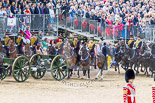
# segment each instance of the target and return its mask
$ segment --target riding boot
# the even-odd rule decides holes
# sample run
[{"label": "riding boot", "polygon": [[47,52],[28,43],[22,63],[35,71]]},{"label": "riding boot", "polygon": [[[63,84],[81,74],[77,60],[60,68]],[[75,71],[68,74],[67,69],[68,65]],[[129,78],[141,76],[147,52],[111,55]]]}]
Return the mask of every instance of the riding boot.
[{"label": "riding boot", "polygon": [[96,60],[95,59],[97,58],[94,58],[94,69],[98,69],[96,67]]},{"label": "riding boot", "polygon": [[128,60],[129,62],[131,58],[129,57],[131,56],[128,56]]}]

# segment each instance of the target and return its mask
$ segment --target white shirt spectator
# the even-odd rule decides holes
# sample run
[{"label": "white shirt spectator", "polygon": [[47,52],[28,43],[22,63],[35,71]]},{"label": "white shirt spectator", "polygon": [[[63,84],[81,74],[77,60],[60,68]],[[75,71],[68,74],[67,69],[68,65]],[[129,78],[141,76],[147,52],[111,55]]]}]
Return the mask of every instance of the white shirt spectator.
[{"label": "white shirt spectator", "polygon": [[55,17],[54,10],[53,9],[49,9],[49,13],[51,18],[54,18]]}]

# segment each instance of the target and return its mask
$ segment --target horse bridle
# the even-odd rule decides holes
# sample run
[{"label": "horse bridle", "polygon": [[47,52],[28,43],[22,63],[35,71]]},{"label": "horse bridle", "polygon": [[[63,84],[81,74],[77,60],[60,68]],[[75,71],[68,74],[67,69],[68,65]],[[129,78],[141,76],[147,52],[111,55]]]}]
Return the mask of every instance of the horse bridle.
[{"label": "horse bridle", "polygon": [[84,60],[82,57],[81,55],[81,60],[84,61],[88,59],[89,57],[89,53],[87,52],[88,55],[87,56]]},{"label": "horse bridle", "polygon": [[[24,51],[24,55],[28,57],[31,57],[32,56],[32,52],[30,48],[31,55],[30,53],[30,55],[26,54],[27,52],[25,53],[25,51]],[[28,54],[29,52],[28,50]]]},{"label": "horse bridle", "polygon": [[71,54],[72,52],[71,56],[67,56],[65,52],[64,54],[67,59],[68,59],[72,58],[74,54],[74,52],[71,46],[70,45],[71,50]]},{"label": "horse bridle", "polygon": [[[14,46],[15,47],[14,51],[10,52],[10,51],[9,49],[9,54],[11,54],[15,52],[16,51],[16,47]],[[9,48],[10,48],[10,47],[9,46]]]},{"label": "horse bridle", "polygon": [[[55,52],[55,55],[57,55],[57,51],[56,48],[53,47],[55,49],[56,52]],[[49,51],[49,48],[46,50]],[[51,46],[52,47],[52,46]]]}]

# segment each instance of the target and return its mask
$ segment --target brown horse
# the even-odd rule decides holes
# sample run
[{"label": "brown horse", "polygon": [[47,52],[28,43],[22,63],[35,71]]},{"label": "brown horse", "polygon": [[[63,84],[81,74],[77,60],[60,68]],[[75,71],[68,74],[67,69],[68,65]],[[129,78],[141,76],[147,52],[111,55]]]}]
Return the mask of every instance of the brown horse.
[{"label": "brown horse", "polygon": [[9,58],[16,58],[17,56],[17,48],[15,46],[15,42],[12,40],[10,40],[8,44],[9,48]]},{"label": "brown horse", "polygon": [[0,39],[0,52],[4,51],[1,49],[3,49],[2,44]]},{"label": "brown horse", "polygon": [[31,50],[30,45],[31,44],[27,43],[24,48],[24,56],[29,57],[27,58],[31,58],[32,54],[33,56],[33,51]]},{"label": "brown horse", "polygon": [[[120,63],[122,58],[121,59],[122,53],[120,50],[120,46],[118,44],[118,47],[116,49],[116,53],[114,55],[115,59],[114,57],[114,60],[116,63],[115,67],[115,71],[118,71],[118,74],[120,74],[119,63]],[[119,69],[117,69],[117,68],[118,68]]]},{"label": "brown horse", "polygon": [[77,56],[73,49],[72,48],[70,43],[68,42],[70,41],[66,41],[66,42],[63,47],[64,52],[64,56],[67,58],[68,64],[68,69],[69,67],[68,74],[68,80],[72,75],[73,68],[77,63]]},{"label": "brown horse", "polygon": [[83,71],[83,80],[85,77],[87,69],[88,71],[88,79],[90,79],[90,72],[91,60],[89,52],[87,51],[88,49],[87,50],[87,45],[85,42],[81,48],[80,47],[80,52],[79,52],[81,56],[80,63],[80,65]]},{"label": "brown horse", "polygon": [[57,55],[57,51],[55,47],[52,45],[50,46],[49,46],[48,50],[48,54],[51,55]]},{"label": "brown horse", "polygon": [[[151,73],[152,73],[151,77],[153,77],[153,74],[155,70],[155,42],[151,42],[153,43],[150,43],[149,47],[151,48],[151,52],[150,63],[150,67],[149,65],[150,69]],[[155,80],[155,73],[154,75],[154,82]]]},{"label": "brown horse", "polygon": [[103,78],[103,73],[102,73],[104,69],[104,64],[106,59],[104,55],[102,53],[98,53],[97,55],[96,53],[96,62],[97,66],[99,69],[98,75],[97,73],[95,80],[96,78],[97,80],[100,73],[101,76],[101,81]]},{"label": "brown horse", "polygon": [[139,57],[138,58],[138,62],[137,66],[136,75],[140,74],[139,73],[139,68],[141,63],[141,73],[142,72],[144,72],[144,70],[142,70],[143,66],[145,70],[145,75],[146,73],[148,77],[148,72],[147,68],[149,67],[150,62],[150,58],[151,54],[149,49],[148,48],[147,44],[144,42],[143,43],[143,44],[141,48],[141,53]]},{"label": "brown horse", "polygon": [[125,70],[127,70],[129,66],[128,56],[130,55],[128,55],[127,44],[126,45],[125,41],[122,41],[120,42],[119,43],[120,47],[121,59],[122,64],[121,67]]},{"label": "brown horse", "polygon": [[6,51],[3,47],[1,40],[0,43],[0,56],[1,56],[5,57],[6,55],[5,56]]}]

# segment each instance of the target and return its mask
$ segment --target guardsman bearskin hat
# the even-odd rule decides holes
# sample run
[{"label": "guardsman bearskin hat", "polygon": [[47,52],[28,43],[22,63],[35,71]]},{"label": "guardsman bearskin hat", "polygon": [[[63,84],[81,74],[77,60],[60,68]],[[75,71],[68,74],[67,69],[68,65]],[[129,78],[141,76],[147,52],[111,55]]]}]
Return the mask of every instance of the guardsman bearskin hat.
[{"label": "guardsman bearskin hat", "polygon": [[134,69],[128,69],[125,73],[125,80],[127,83],[129,79],[135,79],[135,74],[133,70]]}]

